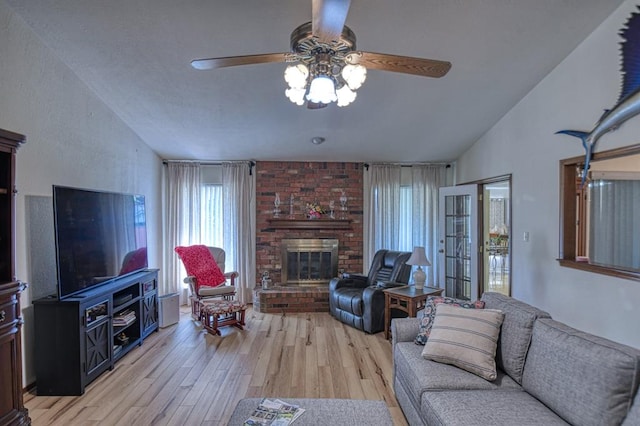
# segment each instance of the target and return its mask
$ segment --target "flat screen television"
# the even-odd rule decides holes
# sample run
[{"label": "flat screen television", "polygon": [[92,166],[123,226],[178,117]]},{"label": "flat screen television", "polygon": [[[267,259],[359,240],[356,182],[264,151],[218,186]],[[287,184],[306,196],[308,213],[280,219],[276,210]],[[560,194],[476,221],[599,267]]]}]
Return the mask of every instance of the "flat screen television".
[{"label": "flat screen television", "polygon": [[59,186],[53,185],[54,223],[57,267],[58,297],[63,299],[118,278],[144,269],[148,267],[146,233],[145,198],[141,195],[105,192]]}]

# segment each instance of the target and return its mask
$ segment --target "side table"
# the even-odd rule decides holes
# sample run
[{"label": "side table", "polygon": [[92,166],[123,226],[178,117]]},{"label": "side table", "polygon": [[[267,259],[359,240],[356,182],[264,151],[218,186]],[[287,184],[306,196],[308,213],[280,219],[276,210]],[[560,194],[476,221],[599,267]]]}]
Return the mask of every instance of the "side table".
[{"label": "side table", "polygon": [[421,289],[417,289],[412,285],[405,286],[387,289],[383,291],[385,295],[385,339],[389,339],[391,318],[391,309],[396,309],[407,313],[409,317],[415,317],[418,311],[426,306],[426,301],[429,296],[440,296],[445,289],[425,286]]}]

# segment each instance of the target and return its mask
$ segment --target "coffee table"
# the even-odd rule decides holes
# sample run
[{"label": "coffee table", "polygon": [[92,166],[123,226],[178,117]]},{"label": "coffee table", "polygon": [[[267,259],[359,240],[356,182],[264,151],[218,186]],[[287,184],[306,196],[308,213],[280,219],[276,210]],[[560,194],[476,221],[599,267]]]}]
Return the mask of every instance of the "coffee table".
[{"label": "coffee table", "polygon": [[426,286],[418,290],[414,285],[407,285],[405,286],[392,288],[383,290],[385,297],[385,339],[389,339],[389,335],[391,318],[391,309],[396,309],[407,313],[409,317],[415,317],[420,309],[424,308],[426,301],[429,296],[440,296],[445,289]]},{"label": "coffee table", "polygon": [[[325,399],[278,398],[288,403],[299,406],[307,410],[294,422],[294,426],[341,425],[349,425],[388,426],[393,424],[389,411],[384,401],[378,400]],[[263,398],[247,398],[239,401],[228,424],[230,426],[242,425],[260,403]],[[273,396],[268,399],[279,399]]]}]

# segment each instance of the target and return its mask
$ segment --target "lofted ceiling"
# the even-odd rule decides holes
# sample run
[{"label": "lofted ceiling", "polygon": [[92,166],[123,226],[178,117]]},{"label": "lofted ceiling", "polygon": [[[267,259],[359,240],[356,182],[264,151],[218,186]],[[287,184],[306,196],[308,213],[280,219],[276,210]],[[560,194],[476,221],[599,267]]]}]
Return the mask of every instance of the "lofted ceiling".
[{"label": "lofted ceiling", "polygon": [[[233,160],[246,159],[260,160],[437,162],[454,160],[475,142],[621,4],[624,0],[385,0],[352,0],[346,23],[355,33],[360,50],[451,61],[451,72],[439,79],[371,70],[354,103],[341,109],[334,104],[316,111],[292,104],[285,96],[284,63],[249,65],[205,71],[194,70],[189,62],[196,58],[288,52],[290,31],[311,19],[311,0],[110,0],[4,0],[85,84],[163,159]],[[311,138],[318,136],[327,139],[322,145],[311,144]]]}]

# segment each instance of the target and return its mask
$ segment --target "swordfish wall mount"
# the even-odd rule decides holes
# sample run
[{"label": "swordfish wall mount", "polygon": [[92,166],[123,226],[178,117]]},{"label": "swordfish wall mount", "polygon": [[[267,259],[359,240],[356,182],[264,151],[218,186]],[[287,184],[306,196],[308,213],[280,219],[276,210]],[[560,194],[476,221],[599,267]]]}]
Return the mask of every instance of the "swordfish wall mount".
[{"label": "swordfish wall mount", "polygon": [[600,137],[609,132],[615,130],[625,122],[640,112],[640,13],[634,11],[629,18],[626,24],[619,33],[623,40],[620,44],[622,59],[622,86],[618,101],[613,108],[605,110],[593,129],[589,132],[576,130],[560,130],[555,134],[564,134],[580,138],[585,151],[585,163],[582,176],[581,186],[584,185],[589,168],[589,164],[593,154],[593,150]]}]

